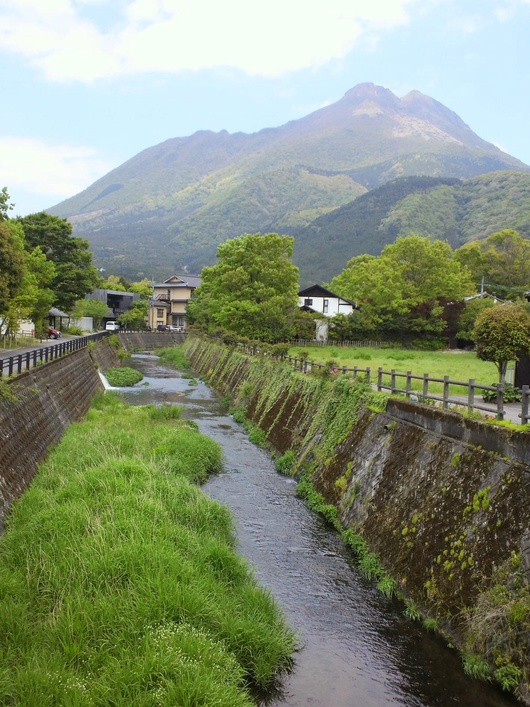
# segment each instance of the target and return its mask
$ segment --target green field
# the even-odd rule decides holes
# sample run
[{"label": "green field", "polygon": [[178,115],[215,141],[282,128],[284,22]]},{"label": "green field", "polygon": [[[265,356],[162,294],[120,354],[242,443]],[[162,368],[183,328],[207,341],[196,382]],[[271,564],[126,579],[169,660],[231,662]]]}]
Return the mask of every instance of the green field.
[{"label": "green field", "polygon": [[[424,351],[393,348],[322,346],[309,347],[295,346],[290,349],[290,356],[297,356],[300,351],[308,351],[310,361],[323,362],[333,360],[341,367],[364,369],[370,366],[372,383],[376,381],[377,371],[380,366],[386,373],[394,370],[398,373],[404,374],[410,371],[413,375],[421,377],[426,373],[432,378],[442,379],[448,375],[451,381],[466,382],[473,378],[477,384],[489,386],[497,382],[498,374],[494,363],[479,360],[474,352],[456,350],[444,351]],[[431,383],[428,392],[438,393],[442,391],[442,384]],[[461,395],[467,394],[465,388],[453,386],[450,394]],[[422,391],[422,381],[413,381],[413,390]],[[399,379],[398,387],[405,387],[405,379]],[[383,380],[385,385],[389,383],[390,376],[385,376]]]}]

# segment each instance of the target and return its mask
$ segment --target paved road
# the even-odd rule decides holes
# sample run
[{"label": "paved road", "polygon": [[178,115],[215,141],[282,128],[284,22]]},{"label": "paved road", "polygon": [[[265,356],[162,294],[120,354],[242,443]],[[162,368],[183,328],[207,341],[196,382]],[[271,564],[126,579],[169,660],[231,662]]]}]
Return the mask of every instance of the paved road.
[{"label": "paved road", "polygon": [[42,340],[42,342],[31,346],[20,348],[10,349],[6,349],[0,348],[0,360],[6,359],[11,357],[26,353],[36,349],[45,348],[49,348],[68,339],[74,337],[68,337],[66,336],[56,340],[52,339],[48,339]]}]

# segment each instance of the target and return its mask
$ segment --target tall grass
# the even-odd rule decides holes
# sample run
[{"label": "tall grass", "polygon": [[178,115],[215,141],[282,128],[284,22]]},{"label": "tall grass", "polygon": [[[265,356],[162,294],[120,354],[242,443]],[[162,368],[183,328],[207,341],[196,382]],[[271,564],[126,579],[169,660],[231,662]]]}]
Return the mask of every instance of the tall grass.
[{"label": "tall grass", "polygon": [[[370,366],[373,382],[375,382],[379,366],[387,373],[393,369],[402,374],[411,371],[414,376],[423,376],[426,372],[432,378],[442,379],[447,375],[453,381],[466,382],[470,379],[475,379],[476,383],[489,386],[497,381],[498,377],[497,369],[493,363],[478,359],[474,352],[462,351],[431,351],[409,350],[387,348],[381,349],[369,347],[310,347],[304,346],[303,350],[308,352],[310,361],[322,362],[333,360],[341,367],[365,369]],[[442,391],[442,384],[430,383],[429,392],[437,393]],[[455,386],[451,390],[451,394],[467,395],[465,388]],[[418,391],[422,390],[422,381],[413,381],[413,389]],[[288,353],[295,357],[302,347],[292,347]],[[398,379],[397,387],[405,388],[405,379]]]},{"label": "tall grass", "polygon": [[194,483],[221,468],[221,451],[217,444],[168,414],[154,416],[151,408],[131,408],[108,396],[98,399],[84,422],[71,426],[60,444],[43,464],[31,488],[15,505],[0,547],[0,704],[36,707],[64,705],[82,706],[213,705],[232,707],[252,704],[249,688],[270,686],[294,649],[295,639],[270,595],[258,586],[245,561],[234,552],[234,528],[228,509],[206,497]]},{"label": "tall grass", "polygon": [[176,369],[185,370],[190,368],[191,366],[183,351],[182,346],[176,346],[172,347],[164,348],[156,351],[157,355],[159,355],[162,361]]}]

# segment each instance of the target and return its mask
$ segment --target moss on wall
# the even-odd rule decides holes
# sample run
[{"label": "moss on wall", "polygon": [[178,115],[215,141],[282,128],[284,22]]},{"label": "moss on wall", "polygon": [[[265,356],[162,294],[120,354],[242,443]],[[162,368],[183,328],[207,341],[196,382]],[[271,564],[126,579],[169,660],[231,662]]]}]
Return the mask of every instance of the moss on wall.
[{"label": "moss on wall", "polygon": [[297,461],[291,466],[295,474],[303,469],[326,503],[334,505],[339,525],[361,535],[421,614],[430,618],[460,648],[471,666],[475,655],[505,689],[519,689],[519,696],[530,703],[530,512],[530,471],[526,463],[528,434],[497,428],[428,406],[394,399],[387,405],[388,398],[346,377],[314,377],[292,371],[289,365],[272,361],[269,356],[250,358],[233,349],[191,336],[185,347],[194,367],[218,390],[231,396],[234,406],[243,407],[253,423],[265,431],[266,438],[280,454],[294,449]]},{"label": "moss on wall", "polygon": [[81,419],[86,413],[95,394],[103,388],[97,369],[105,370],[119,361],[116,351],[104,340],[92,347],[88,347],[32,369],[9,381],[0,383],[0,529],[12,502],[22,494],[35,475],[38,463],[44,459],[50,447],[58,442],[71,421]]}]

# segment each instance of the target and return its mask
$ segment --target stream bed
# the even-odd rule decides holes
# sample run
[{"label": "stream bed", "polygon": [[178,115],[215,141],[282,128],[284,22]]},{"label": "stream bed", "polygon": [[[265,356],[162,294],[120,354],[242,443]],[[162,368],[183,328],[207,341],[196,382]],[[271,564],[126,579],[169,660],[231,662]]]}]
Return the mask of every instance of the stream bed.
[{"label": "stream bed", "polygon": [[308,510],[296,494],[296,481],[277,473],[270,455],[249,441],[245,430],[226,412],[216,394],[200,381],[195,387],[178,372],[162,365],[156,356],[135,353],[130,364],[145,375],[144,381],[133,388],[122,389],[120,394],[133,405],[172,403],[185,406],[183,417],[195,420],[201,431],[221,444],[225,457],[225,469],[202,486],[206,493],[230,508],[237,526],[238,549],[255,569],[255,575],[261,585],[269,589],[283,609],[290,624],[298,632],[300,649],[296,652],[294,670],[283,678],[282,689],[263,703],[274,707],[380,707],[391,705],[425,707],[461,705],[467,707],[502,707],[520,704],[496,688],[465,676],[458,654],[446,647],[443,641],[404,616],[404,607],[400,602],[388,599],[360,574],[350,551],[320,517]]}]

